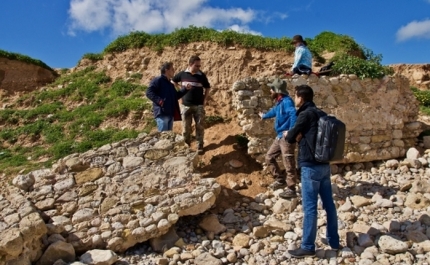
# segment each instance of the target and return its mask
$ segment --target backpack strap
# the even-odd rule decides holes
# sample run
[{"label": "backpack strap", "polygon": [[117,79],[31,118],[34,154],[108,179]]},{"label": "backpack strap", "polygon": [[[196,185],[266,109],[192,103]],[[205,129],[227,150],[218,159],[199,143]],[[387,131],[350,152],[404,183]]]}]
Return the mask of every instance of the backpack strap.
[{"label": "backpack strap", "polygon": [[[304,140],[305,138],[306,144],[310,152],[313,156],[314,158],[315,156],[315,148],[312,148],[312,147],[308,140],[303,134],[302,136]],[[317,121],[319,119],[320,115],[319,116],[319,111],[317,110],[320,110],[316,107],[311,107],[313,108],[309,108],[313,114],[317,117]]]}]

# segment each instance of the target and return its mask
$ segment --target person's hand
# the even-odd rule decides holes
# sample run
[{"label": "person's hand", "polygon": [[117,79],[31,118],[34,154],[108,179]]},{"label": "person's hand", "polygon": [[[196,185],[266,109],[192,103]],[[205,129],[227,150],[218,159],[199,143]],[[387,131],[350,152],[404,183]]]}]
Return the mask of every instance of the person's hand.
[{"label": "person's hand", "polygon": [[262,120],[264,113],[260,111],[258,114]]},{"label": "person's hand", "polygon": [[303,137],[301,133],[299,133],[296,137],[296,142],[300,142],[300,141]]},{"label": "person's hand", "polygon": [[286,138],[288,134],[288,131],[283,131],[282,136],[284,138]]}]

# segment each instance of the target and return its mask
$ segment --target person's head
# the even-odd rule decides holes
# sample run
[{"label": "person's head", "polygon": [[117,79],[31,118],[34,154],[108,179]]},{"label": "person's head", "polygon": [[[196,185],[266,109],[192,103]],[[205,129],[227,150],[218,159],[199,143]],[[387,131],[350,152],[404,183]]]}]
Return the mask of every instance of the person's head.
[{"label": "person's head", "polygon": [[311,87],[307,85],[301,85],[295,87],[295,98],[294,100],[297,107],[301,107],[304,103],[308,102],[312,102],[313,100],[314,93]]},{"label": "person's head", "polygon": [[302,36],[300,35],[295,35],[292,40],[291,43],[292,44],[295,46],[302,44],[304,44],[305,43]]},{"label": "person's head", "polygon": [[164,63],[163,63],[160,69],[161,74],[166,76],[166,77],[170,79],[174,76],[174,72],[173,63],[171,62],[166,62]]},{"label": "person's head", "polygon": [[275,99],[280,95],[286,96],[290,95],[289,94],[287,90],[287,85],[286,81],[279,78],[275,78],[273,82],[268,84],[267,84],[270,88],[272,98]]},{"label": "person's head", "polygon": [[199,57],[196,55],[194,55],[190,57],[189,62],[189,68],[192,74],[193,73],[197,73],[200,69],[201,65],[201,61]]}]

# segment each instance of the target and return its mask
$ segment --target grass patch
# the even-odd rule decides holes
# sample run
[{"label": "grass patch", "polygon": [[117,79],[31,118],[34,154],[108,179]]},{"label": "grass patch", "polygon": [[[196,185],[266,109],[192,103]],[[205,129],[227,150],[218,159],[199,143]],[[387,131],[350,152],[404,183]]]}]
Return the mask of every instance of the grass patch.
[{"label": "grass patch", "polygon": [[222,123],[224,122],[224,118],[220,116],[216,116],[218,115],[214,116],[205,116],[205,124],[207,128],[208,128],[216,124]]},{"label": "grass patch", "polygon": [[[49,166],[58,159],[76,152],[81,153],[100,146],[128,138],[134,138],[143,131],[150,132],[155,126],[155,122],[152,117],[142,121],[145,126],[143,130],[139,131],[133,129],[125,130],[118,128],[100,128],[101,124],[113,118],[126,118],[129,113],[143,112],[152,108],[150,103],[143,95],[147,88],[130,81],[118,80],[114,82],[103,72],[96,71],[95,67],[89,67],[77,72],[68,73],[60,77],[43,91],[37,91],[31,92],[19,98],[16,105],[11,105],[10,109],[0,110],[0,122],[3,126],[0,131],[0,172],[16,173],[20,170],[30,170],[43,166]],[[25,109],[16,108],[24,105]],[[27,145],[32,147],[20,147]],[[43,161],[41,165],[38,161]],[[38,145],[34,146],[35,141]]]}]

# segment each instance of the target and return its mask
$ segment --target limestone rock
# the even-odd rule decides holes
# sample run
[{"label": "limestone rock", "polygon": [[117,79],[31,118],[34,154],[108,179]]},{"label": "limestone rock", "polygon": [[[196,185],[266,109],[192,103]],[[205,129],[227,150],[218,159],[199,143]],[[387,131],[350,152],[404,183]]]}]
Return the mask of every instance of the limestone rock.
[{"label": "limestone rock", "polygon": [[60,259],[66,262],[73,262],[75,259],[75,251],[72,245],[68,243],[61,241],[57,241],[49,246],[44,253],[38,262],[37,265],[51,265],[56,261]]}]

